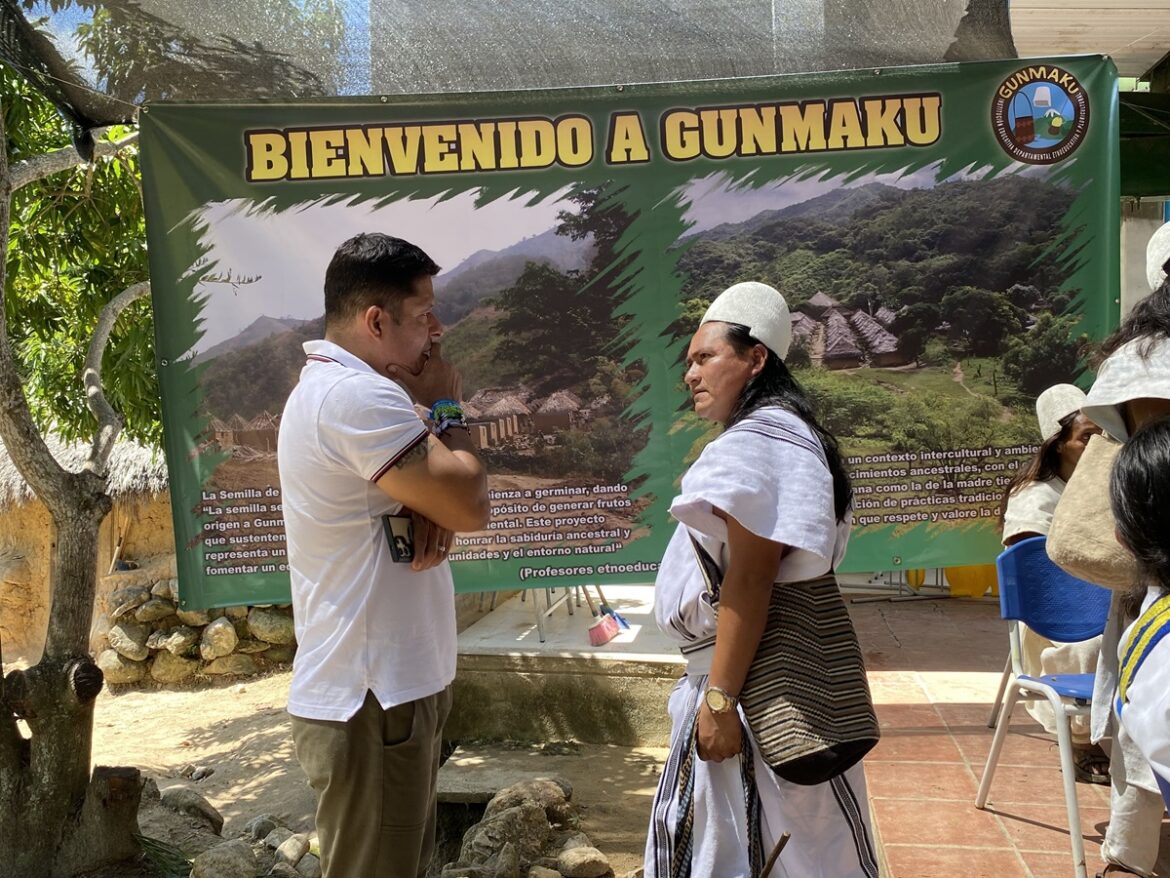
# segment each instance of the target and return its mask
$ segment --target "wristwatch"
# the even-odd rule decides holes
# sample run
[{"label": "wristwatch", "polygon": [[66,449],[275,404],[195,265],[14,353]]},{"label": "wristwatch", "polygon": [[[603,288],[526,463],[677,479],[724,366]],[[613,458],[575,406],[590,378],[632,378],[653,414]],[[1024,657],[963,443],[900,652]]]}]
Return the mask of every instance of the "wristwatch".
[{"label": "wristwatch", "polygon": [[709,686],[704,693],[704,701],[709,710],[714,714],[725,714],[734,710],[738,702],[738,698],[730,694],[719,686]]}]

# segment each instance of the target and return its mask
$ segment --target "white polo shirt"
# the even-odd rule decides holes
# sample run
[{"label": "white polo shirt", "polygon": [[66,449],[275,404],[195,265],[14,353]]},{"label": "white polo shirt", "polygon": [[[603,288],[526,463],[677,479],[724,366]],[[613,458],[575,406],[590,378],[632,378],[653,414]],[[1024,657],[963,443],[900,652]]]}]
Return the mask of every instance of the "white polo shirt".
[{"label": "white polo shirt", "polygon": [[359,709],[369,689],[385,709],[439,692],[453,680],[456,661],[456,630],[453,582],[447,562],[420,573],[392,560],[380,516],[397,513],[402,507],[377,487],[376,481],[408,451],[427,439],[428,431],[402,388],[341,347],[321,339],[303,344],[308,360],[286,404],[279,431],[278,457],[287,539],[297,647],[288,706],[289,713],[302,718],[345,721]]}]

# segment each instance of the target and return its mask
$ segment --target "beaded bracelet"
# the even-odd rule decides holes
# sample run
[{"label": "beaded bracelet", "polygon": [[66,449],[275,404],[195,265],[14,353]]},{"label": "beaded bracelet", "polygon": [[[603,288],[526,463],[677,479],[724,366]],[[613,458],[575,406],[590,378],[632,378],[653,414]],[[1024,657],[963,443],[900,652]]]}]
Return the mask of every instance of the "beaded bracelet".
[{"label": "beaded bracelet", "polygon": [[437,424],[446,419],[454,419],[463,420],[464,414],[462,407],[457,401],[449,399],[439,399],[432,406],[430,412],[430,420]]},{"label": "beaded bracelet", "polygon": [[456,418],[452,417],[447,417],[436,422],[432,432],[437,436],[440,436],[448,430],[453,427],[461,428],[467,431],[468,427],[464,418],[460,417]]}]

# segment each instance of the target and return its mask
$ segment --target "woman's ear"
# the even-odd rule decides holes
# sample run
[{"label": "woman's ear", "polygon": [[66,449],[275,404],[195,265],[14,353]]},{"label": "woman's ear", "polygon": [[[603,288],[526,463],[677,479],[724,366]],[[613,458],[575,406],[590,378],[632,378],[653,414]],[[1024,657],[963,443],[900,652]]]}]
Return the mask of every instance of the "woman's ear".
[{"label": "woman's ear", "polygon": [[1115,526],[1114,535],[1116,542],[1126,550],[1132,553],[1132,549],[1126,542],[1123,537],[1119,528]]},{"label": "woman's ear", "polygon": [[756,344],[752,350],[752,377],[754,377],[762,371],[766,363],[768,354],[768,349],[762,344]]}]

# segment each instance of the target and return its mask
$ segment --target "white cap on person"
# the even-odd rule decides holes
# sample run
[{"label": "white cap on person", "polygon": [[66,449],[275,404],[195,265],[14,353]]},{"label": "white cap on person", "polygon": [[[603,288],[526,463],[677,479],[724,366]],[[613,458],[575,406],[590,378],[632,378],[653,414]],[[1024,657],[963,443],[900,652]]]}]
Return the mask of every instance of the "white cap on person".
[{"label": "white cap on person", "polygon": [[1070,415],[1079,412],[1086,400],[1086,394],[1079,388],[1070,384],[1057,384],[1043,391],[1036,400],[1036,412],[1042,439],[1046,441],[1061,432],[1061,421]]},{"label": "white cap on person", "polygon": [[1147,245],[1147,279],[1151,290],[1156,290],[1167,277],[1166,267],[1170,260],[1170,223],[1166,223],[1156,230]]},{"label": "white cap on person", "polygon": [[723,322],[739,324],[747,327],[751,335],[760,341],[783,361],[787,355],[792,339],[792,321],[788,306],[782,295],[772,287],[760,282],[742,282],[729,287],[714,300],[702,318],[700,325],[710,322]]}]

